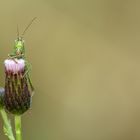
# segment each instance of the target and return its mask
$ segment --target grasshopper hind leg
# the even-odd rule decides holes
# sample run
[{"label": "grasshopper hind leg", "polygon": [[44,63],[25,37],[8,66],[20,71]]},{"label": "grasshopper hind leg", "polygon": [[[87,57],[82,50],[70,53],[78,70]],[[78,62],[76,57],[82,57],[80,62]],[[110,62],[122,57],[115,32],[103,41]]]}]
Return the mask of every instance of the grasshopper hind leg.
[{"label": "grasshopper hind leg", "polygon": [[26,66],[24,76],[23,74],[22,78],[27,77],[27,79],[29,83],[32,93],[32,97],[34,93],[34,87],[32,83],[32,80],[31,80],[29,72],[30,72],[31,68],[31,64],[29,64],[26,60]]}]

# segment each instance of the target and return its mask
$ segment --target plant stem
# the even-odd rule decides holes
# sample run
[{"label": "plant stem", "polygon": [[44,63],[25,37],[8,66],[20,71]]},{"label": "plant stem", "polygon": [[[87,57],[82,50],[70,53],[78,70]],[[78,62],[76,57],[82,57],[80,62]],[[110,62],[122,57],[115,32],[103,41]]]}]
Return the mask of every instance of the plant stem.
[{"label": "plant stem", "polygon": [[8,135],[6,136],[10,139],[8,140],[15,140],[12,130],[12,128],[10,122],[4,109],[0,109],[0,110],[2,117],[2,118],[4,122],[4,131],[5,135]]},{"label": "plant stem", "polygon": [[16,140],[22,140],[21,127],[21,115],[15,115],[15,126],[16,136]]}]

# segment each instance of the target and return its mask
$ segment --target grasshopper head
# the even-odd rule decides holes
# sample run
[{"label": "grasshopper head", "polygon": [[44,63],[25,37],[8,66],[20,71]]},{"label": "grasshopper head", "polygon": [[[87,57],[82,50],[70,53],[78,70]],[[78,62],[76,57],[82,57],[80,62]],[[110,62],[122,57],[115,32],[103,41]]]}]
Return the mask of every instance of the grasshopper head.
[{"label": "grasshopper head", "polygon": [[22,37],[18,37],[15,41],[15,46],[14,46],[15,48],[15,52],[17,55],[25,53],[24,52],[24,41]]}]

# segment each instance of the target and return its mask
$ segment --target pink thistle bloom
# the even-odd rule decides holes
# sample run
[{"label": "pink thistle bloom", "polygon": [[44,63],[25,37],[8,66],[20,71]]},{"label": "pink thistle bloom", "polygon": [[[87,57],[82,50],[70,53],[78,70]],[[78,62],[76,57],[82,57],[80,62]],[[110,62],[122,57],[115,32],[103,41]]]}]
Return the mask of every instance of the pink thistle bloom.
[{"label": "pink thistle bloom", "polygon": [[5,69],[5,87],[4,102],[5,108],[10,112],[14,114],[22,114],[27,111],[30,107],[31,103],[31,88],[29,88],[29,80],[26,74],[25,75],[26,69],[25,60],[23,59],[7,59],[4,61]]},{"label": "pink thistle bloom", "polygon": [[11,73],[16,74],[20,72],[23,72],[25,67],[25,60],[21,59],[13,59],[15,60],[11,59],[7,59],[4,61],[6,72],[10,72]]}]

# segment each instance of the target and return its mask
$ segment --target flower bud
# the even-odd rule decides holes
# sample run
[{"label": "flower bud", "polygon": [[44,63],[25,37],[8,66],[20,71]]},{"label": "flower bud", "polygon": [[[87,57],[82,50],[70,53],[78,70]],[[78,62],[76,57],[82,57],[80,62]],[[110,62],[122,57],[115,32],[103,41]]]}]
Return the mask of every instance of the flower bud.
[{"label": "flower bud", "polygon": [[25,73],[25,60],[23,59],[7,59],[4,61],[5,67],[5,89],[4,100],[5,108],[10,112],[18,115],[22,114],[27,111],[30,107],[31,101],[31,91],[30,91],[28,79]]}]

